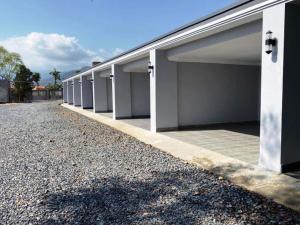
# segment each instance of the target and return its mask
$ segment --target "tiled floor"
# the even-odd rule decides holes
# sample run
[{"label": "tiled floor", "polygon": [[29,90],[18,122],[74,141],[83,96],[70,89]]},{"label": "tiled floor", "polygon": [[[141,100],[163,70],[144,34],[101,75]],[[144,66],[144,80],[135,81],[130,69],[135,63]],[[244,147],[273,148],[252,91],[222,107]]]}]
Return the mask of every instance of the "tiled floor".
[{"label": "tiled floor", "polygon": [[234,124],[226,125],[226,124],[215,126],[209,126],[201,129],[197,129],[180,131],[164,132],[163,134],[176,139],[205,148],[209,150],[214,151],[227,156],[238,159],[245,162],[257,165],[259,156],[259,125],[255,123],[245,123],[241,124]]},{"label": "tiled floor", "polygon": [[101,115],[109,118],[113,118],[113,113],[111,112],[106,112],[104,113],[98,113]]},{"label": "tiled floor", "polygon": [[135,118],[133,119],[122,119],[121,121],[125,122],[134,126],[145,129],[146,130],[150,130],[150,118]]}]

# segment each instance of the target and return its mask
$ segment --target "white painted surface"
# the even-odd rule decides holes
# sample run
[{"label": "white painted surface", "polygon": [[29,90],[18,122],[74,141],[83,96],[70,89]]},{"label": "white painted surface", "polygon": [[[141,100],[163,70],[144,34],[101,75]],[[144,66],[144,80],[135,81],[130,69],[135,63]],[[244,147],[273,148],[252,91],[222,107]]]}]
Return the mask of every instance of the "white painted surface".
[{"label": "white painted surface", "polygon": [[73,104],[73,91],[72,80],[71,80],[67,82],[68,96],[68,104]]},{"label": "white painted surface", "polygon": [[261,61],[261,49],[262,45],[261,43],[262,21],[258,20],[220,33],[174,48],[168,51],[168,59],[172,61],[183,62],[203,62],[228,64],[251,65],[260,65]]},{"label": "white painted surface", "polygon": [[78,79],[74,79],[73,82],[73,94],[74,106],[81,106],[81,87],[80,80]]},{"label": "white painted surface", "polygon": [[144,73],[148,71],[148,67],[149,57],[145,57],[147,58],[144,58],[131,62],[127,64],[123,65],[123,71],[126,72],[127,72]]},{"label": "white painted surface", "polygon": [[197,125],[221,123],[249,121],[258,121],[259,109],[259,105],[260,71],[260,67],[256,66],[227,65],[219,64],[185,63],[178,63],[178,122],[179,126]]},{"label": "white painted surface", "polygon": [[300,34],[297,28],[300,21],[300,11],[299,6],[287,5],[279,5],[264,11],[263,34],[270,30],[273,32],[273,37],[277,38],[277,47],[270,56],[263,52],[262,63],[262,89],[261,112],[261,130],[260,165],[266,168],[280,172],[284,165],[300,162],[300,154],[298,150],[300,143],[299,138],[300,128],[299,113],[300,115],[299,100],[300,93],[299,64],[300,60],[299,53],[299,44]]},{"label": "white painted surface", "polygon": [[98,72],[96,73],[100,75],[100,77],[104,77],[102,78],[106,77],[110,77],[111,73],[111,69],[107,69],[109,70],[106,70]]},{"label": "white painted surface", "polygon": [[132,108],[132,116],[150,116],[150,81],[149,74],[147,73],[131,73],[131,88]]},{"label": "white painted surface", "polygon": [[67,82],[63,82],[63,99],[64,103],[67,103],[68,101],[68,91]]},{"label": "white painted surface", "polygon": [[113,111],[113,107],[112,96],[112,79],[108,78],[106,78],[107,86],[107,97],[108,107],[108,111]]},{"label": "white painted surface", "polygon": [[81,97],[82,103],[81,107],[85,109],[92,108],[93,108],[93,86],[91,81],[89,80],[90,78],[86,76],[82,76],[81,79]]},{"label": "white painted surface", "polygon": [[127,73],[123,71],[122,66],[113,64],[115,65],[112,65],[112,73],[114,77],[113,78],[112,84],[113,102],[113,119],[123,118],[127,118],[132,116],[131,105],[131,88],[130,73]]},{"label": "white painted surface", "polygon": [[108,111],[107,92],[107,85],[106,78],[102,78],[100,74],[98,73],[93,73],[93,81],[94,79],[93,86],[93,98],[94,98],[93,102],[94,106],[93,105],[94,112],[104,112]]},{"label": "white painted surface", "polygon": [[152,50],[150,53],[150,59],[151,63],[154,67],[154,71],[150,74],[150,94],[151,128],[151,132],[156,132],[161,129],[175,128],[178,127],[178,120],[177,85],[177,62],[171,62],[168,60],[164,51],[156,50]]},{"label": "white painted surface", "polygon": [[[282,132],[281,134],[282,122],[282,108],[283,74],[283,63],[284,41],[284,29],[285,5],[279,5],[264,11],[263,24],[263,34],[270,30],[274,33],[274,37],[278,38],[278,50],[272,54],[269,55],[262,51],[262,72],[261,95],[261,125],[260,134],[261,138],[260,149],[260,157],[259,161],[260,165],[269,169],[277,171],[281,171],[281,140]],[[273,60],[273,56],[278,59]]]}]

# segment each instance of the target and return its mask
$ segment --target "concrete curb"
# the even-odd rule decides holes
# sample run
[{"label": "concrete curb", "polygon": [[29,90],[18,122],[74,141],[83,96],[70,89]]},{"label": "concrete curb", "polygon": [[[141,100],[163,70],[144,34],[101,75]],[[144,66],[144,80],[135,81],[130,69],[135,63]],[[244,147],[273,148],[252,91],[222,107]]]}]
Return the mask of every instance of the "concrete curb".
[{"label": "concrete curb", "polygon": [[114,120],[104,116],[66,104],[62,104],[62,106],[73,111],[99,122],[125,133],[143,142],[170,154],[177,158],[181,159],[194,164],[204,169],[211,171],[219,176],[229,179],[233,183],[246,189],[257,193],[274,200],[274,201],[299,212],[300,212],[300,180],[283,174],[278,174],[274,172],[265,170],[257,166],[254,166],[246,163],[197,146],[180,141],[167,136],[161,133],[153,133],[118,120]]}]

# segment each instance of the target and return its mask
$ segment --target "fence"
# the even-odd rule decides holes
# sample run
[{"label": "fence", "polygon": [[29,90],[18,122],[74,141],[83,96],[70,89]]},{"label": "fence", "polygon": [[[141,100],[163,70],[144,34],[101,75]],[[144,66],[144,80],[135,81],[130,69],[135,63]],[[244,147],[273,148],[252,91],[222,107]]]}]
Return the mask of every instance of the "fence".
[{"label": "fence", "polygon": [[62,90],[52,91],[54,90],[33,90],[32,93],[31,97],[32,101],[45,100],[52,100],[61,99],[62,97]]}]

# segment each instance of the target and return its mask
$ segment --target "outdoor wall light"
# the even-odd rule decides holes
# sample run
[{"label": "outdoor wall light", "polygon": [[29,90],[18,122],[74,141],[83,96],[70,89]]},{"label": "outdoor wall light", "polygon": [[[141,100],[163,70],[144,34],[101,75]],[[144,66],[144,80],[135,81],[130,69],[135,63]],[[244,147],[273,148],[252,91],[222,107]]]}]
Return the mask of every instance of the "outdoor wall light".
[{"label": "outdoor wall light", "polygon": [[92,79],[89,80],[92,84],[94,80]]},{"label": "outdoor wall light", "polygon": [[154,67],[149,60],[148,65],[148,73],[151,74],[154,69]]},{"label": "outdoor wall light", "polygon": [[274,48],[276,44],[276,40],[277,39],[273,38],[273,33],[272,31],[268,31],[266,34],[265,47],[267,55],[268,54],[272,53],[273,52],[273,48]]},{"label": "outdoor wall light", "polygon": [[113,79],[114,75],[112,74],[110,74],[109,77],[111,80]]}]

